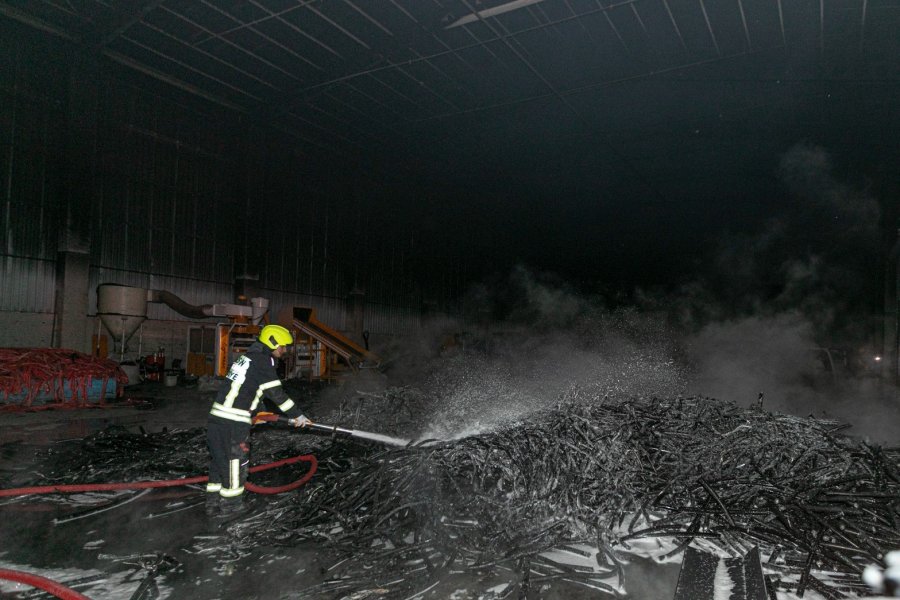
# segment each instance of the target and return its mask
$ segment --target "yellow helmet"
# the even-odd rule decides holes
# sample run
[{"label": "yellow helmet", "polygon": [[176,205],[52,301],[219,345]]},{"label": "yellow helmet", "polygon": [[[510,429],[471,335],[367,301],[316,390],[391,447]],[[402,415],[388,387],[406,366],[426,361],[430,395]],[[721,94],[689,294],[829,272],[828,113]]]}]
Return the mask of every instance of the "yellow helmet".
[{"label": "yellow helmet", "polygon": [[278,346],[286,346],[293,343],[293,338],[290,332],[286,328],[279,325],[267,325],[261,330],[258,340],[274,351]]}]

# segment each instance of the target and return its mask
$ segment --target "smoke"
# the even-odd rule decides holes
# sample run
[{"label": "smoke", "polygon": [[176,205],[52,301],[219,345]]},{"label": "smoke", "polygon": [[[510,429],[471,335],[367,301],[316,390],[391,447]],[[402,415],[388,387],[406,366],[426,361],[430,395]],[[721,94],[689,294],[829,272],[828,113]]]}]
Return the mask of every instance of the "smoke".
[{"label": "smoke", "polygon": [[564,400],[596,401],[635,396],[705,395],[748,406],[764,393],[764,409],[837,420],[853,425],[851,432],[878,441],[895,441],[900,409],[892,399],[897,390],[851,367],[861,348],[871,346],[874,322],[871,317],[879,294],[879,205],[869,194],[837,180],[829,154],[821,148],[800,143],[783,156],[777,172],[787,191],[778,211],[754,230],[724,232],[714,241],[705,271],[672,292],[661,294],[637,289],[626,307],[620,299],[584,295],[555,276],[518,266],[505,279],[473,287],[463,304],[464,316],[457,323],[455,342],[428,372],[426,388],[437,401],[429,433],[436,438],[469,434],[520,418]]},{"label": "smoke", "polygon": [[[515,268],[506,281],[491,292],[485,287],[478,290],[479,303],[470,303],[468,308],[472,317],[464,322],[476,324],[472,329],[460,333],[458,345],[450,350],[429,376],[426,386],[430,395],[436,399],[436,409],[426,437],[455,437],[477,433],[569,400],[590,401],[638,396],[673,396],[684,390],[684,377],[674,358],[672,338],[661,325],[659,317],[628,308],[615,310],[607,308],[602,298],[583,296],[551,275],[534,273],[521,266]],[[492,321],[479,320],[479,315],[493,315]]]},{"label": "smoke", "polygon": [[773,397],[782,398],[787,390],[800,390],[820,377],[830,377],[823,369],[812,331],[812,325],[797,312],[766,316],[750,316],[730,321],[710,323],[695,333],[686,336],[683,343],[692,374],[688,387],[689,393],[729,400],[745,406],[755,402],[760,394],[768,395],[767,408],[772,408]]},{"label": "smoke", "polygon": [[684,344],[689,361],[695,371],[690,385],[695,393],[741,401],[755,400],[759,392],[795,384],[812,373],[815,344],[810,323],[797,313],[785,313],[772,316],[751,316],[733,321],[711,323],[696,333],[685,338]]},{"label": "smoke", "polygon": [[840,244],[852,244],[865,243],[865,238],[873,237],[877,240],[880,215],[880,208],[876,199],[863,191],[856,190],[834,178],[831,158],[823,148],[800,143],[784,154],[780,163],[781,179],[799,200],[803,210],[811,216],[832,223],[834,232],[843,232],[842,236],[834,241]]},{"label": "smoke", "polygon": [[717,243],[714,257],[708,261],[710,268],[701,281],[716,291],[717,299],[729,318],[762,313],[772,315],[782,312],[798,311],[812,323],[817,339],[839,344],[867,337],[865,318],[880,295],[878,287],[880,264],[879,204],[871,196],[836,180],[828,154],[821,148],[800,144],[789,150],[781,159],[778,174],[788,194],[777,213],[756,230],[723,232]]},{"label": "smoke", "polygon": [[881,442],[894,442],[900,417],[895,388],[876,379],[859,363],[871,354],[879,298],[880,239],[878,202],[868,194],[837,180],[829,153],[821,148],[800,143],[781,158],[778,173],[789,195],[778,215],[765,222],[757,231],[722,234],[717,244],[715,257],[708,262],[712,268],[701,278],[686,285],[672,296],[673,318],[686,333],[683,344],[693,373],[688,388],[690,392],[723,398],[746,406],[764,392],[766,408],[794,414],[836,419],[853,425],[851,432]]}]

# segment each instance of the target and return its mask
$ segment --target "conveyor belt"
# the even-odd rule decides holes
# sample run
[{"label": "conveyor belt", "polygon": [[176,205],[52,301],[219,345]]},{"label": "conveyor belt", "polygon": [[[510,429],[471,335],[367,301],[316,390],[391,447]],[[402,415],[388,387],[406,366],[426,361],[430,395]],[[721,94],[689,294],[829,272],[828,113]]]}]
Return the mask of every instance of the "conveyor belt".
[{"label": "conveyor belt", "polygon": [[354,368],[361,366],[377,366],[380,361],[378,356],[357,344],[345,336],[316,319],[314,309],[306,307],[293,307],[293,324],[298,330],[323,344],[343,358]]}]

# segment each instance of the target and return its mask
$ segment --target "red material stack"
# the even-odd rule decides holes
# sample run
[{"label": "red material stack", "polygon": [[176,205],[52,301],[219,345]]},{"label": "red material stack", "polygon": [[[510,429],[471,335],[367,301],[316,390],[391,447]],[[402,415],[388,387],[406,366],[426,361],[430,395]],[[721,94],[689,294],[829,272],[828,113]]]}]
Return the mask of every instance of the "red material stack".
[{"label": "red material stack", "polygon": [[161,347],[158,351],[145,357],[145,371],[144,376],[147,381],[161,381],[165,366],[165,351]]},{"label": "red material stack", "polygon": [[100,396],[94,400],[102,402],[111,381],[115,382],[116,397],[121,397],[128,378],[115,361],[92,356],[68,349],[44,348],[0,348],[0,408],[31,408],[38,400],[42,408],[57,407],[82,407],[87,405],[92,396]]}]

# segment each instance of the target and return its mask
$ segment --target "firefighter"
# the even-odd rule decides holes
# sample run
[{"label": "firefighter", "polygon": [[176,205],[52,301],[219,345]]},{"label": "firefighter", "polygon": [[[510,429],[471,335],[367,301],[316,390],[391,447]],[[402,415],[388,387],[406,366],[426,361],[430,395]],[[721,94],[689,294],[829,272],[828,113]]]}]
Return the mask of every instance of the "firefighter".
[{"label": "firefighter", "polygon": [[277,324],[263,327],[257,340],[252,343],[245,352],[233,362],[226,377],[226,384],[219,391],[208,417],[207,440],[211,457],[207,487],[207,515],[234,514],[242,509],[244,486],[247,478],[249,463],[249,436],[253,417],[263,397],[270,399],[278,409],[289,417],[292,425],[302,427],[311,424],[283,389],[275,368],[275,360],[283,356],[287,346],[293,343],[293,337],[287,329]]}]

